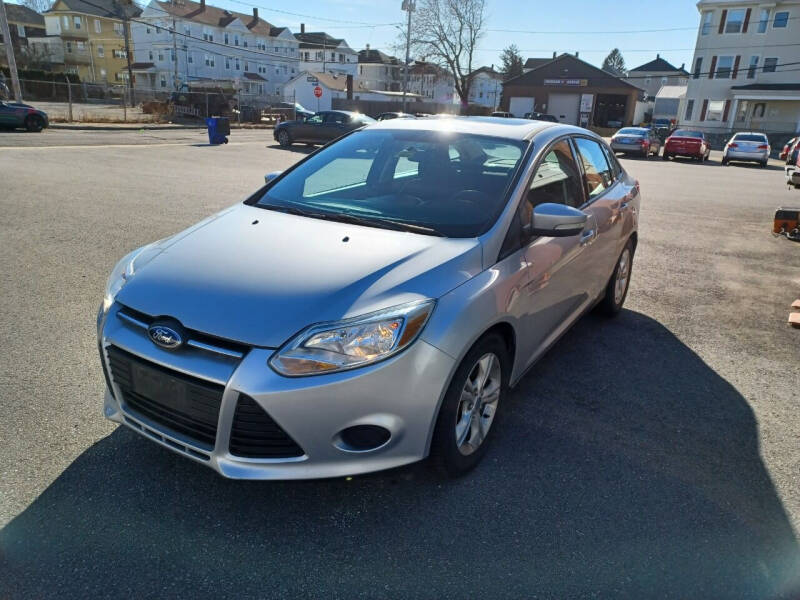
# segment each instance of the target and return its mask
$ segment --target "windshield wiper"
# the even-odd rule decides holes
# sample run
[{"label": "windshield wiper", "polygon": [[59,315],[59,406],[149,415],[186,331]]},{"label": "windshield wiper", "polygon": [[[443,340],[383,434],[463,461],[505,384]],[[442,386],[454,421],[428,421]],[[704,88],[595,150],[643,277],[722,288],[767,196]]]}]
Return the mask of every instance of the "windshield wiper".
[{"label": "windshield wiper", "polygon": [[312,211],[291,206],[284,206],[269,204],[257,204],[258,207],[283,213],[338,222],[402,231],[406,231],[441,237],[445,237],[445,234],[433,228],[417,224],[378,217],[364,217],[349,213],[333,213]]}]

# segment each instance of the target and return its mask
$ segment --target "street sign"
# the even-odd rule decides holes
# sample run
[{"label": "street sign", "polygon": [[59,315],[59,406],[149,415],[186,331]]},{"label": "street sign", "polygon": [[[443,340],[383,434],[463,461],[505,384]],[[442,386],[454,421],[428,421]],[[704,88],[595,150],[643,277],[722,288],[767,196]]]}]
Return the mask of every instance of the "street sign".
[{"label": "street sign", "polygon": [[320,98],[322,96],[323,92],[322,88],[318,85],[314,88],[314,94],[316,98]]}]

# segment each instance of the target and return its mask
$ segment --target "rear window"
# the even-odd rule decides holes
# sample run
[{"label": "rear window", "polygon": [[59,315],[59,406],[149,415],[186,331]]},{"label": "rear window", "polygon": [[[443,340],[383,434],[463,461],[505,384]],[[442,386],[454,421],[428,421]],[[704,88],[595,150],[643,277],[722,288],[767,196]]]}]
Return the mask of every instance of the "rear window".
[{"label": "rear window", "polygon": [[703,138],[702,132],[689,130],[676,130],[671,136],[680,137]]},{"label": "rear window", "polygon": [[648,130],[641,128],[623,128],[618,131],[617,134],[622,135],[630,135],[643,136],[647,135]]},{"label": "rear window", "polygon": [[766,143],[767,139],[765,135],[759,134],[736,134],[733,139],[737,141],[755,142]]}]

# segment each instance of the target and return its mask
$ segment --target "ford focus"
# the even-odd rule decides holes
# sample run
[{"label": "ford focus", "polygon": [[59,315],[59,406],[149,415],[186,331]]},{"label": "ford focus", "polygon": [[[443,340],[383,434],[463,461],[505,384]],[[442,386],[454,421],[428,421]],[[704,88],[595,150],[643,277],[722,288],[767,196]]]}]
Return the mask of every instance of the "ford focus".
[{"label": "ford focus", "polygon": [[498,429],[493,423],[506,404],[508,391],[581,315],[594,307],[612,316],[621,310],[628,290],[636,248],[640,190],[602,139],[581,128],[540,121],[492,118],[390,119],[351,133],[308,156],[283,173],[271,175],[254,195],[175,235],[132,251],[112,269],[97,319],[98,344],[106,384],[104,415],[165,447],[231,478],[280,479],[335,477],[392,468],[428,458],[447,476],[463,475],[482,459]]}]

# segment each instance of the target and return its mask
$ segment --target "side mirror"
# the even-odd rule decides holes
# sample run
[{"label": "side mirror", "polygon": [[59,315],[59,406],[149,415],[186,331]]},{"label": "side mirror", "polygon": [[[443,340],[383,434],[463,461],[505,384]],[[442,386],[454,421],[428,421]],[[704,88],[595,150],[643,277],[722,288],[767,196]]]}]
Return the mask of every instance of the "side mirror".
[{"label": "side mirror", "polygon": [[265,183],[270,183],[271,181],[275,179],[282,174],[282,171],[275,171],[269,173],[265,175],[264,180],[265,178]]},{"label": "side mirror", "polygon": [[575,208],[566,205],[553,203],[541,203],[534,208],[531,219],[531,234],[550,237],[567,237],[580,234],[583,230],[588,218],[587,214]]}]

